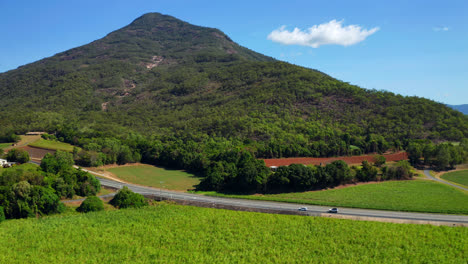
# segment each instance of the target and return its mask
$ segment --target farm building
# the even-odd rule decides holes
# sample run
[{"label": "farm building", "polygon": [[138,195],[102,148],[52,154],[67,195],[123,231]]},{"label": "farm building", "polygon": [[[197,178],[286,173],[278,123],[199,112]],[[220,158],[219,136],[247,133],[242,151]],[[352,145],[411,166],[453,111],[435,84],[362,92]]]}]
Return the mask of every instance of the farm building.
[{"label": "farm building", "polygon": [[26,135],[41,135],[47,133],[45,132],[27,132]]},{"label": "farm building", "polygon": [[8,167],[11,166],[17,162],[8,162],[8,161],[4,159],[0,159],[0,167],[6,167],[4,166]]}]

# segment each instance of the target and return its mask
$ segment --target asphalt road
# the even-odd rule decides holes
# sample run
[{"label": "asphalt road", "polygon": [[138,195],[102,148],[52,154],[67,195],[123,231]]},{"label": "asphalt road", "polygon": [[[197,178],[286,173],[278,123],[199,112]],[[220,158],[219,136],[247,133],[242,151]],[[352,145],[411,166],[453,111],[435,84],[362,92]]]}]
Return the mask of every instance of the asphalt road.
[{"label": "asphalt road", "polygon": [[441,179],[436,178],[430,175],[430,171],[428,170],[424,170],[424,174],[430,179],[438,182],[452,186],[456,188],[461,189],[467,191],[468,191],[468,188],[465,188],[461,186],[445,181]]},{"label": "asphalt road", "polygon": [[[170,199],[195,202],[217,205],[221,205],[238,207],[250,209],[283,211],[284,212],[297,212],[300,207],[307,207],[308,211],[304,214],[323,216],[331,216],[327,212],[330,207],[318,206],[299,204],[264,201],[215,197],[186,193],[171,191],[125,183],[115,181],[110,179],[98,178],[103,186],[120,189],[126,186],[133,191],[144,195],[148,195],[170,200]],[[357,217],[361,219],[369,218],[396,219],[400,220],[437,222],[454,223],[459,223],[464,225],[468,225],[468,216],[462,215],[450,215],[406,212],[375,210],[351,208],[339,208],[339,213],[335,216],[342,216]]]}]

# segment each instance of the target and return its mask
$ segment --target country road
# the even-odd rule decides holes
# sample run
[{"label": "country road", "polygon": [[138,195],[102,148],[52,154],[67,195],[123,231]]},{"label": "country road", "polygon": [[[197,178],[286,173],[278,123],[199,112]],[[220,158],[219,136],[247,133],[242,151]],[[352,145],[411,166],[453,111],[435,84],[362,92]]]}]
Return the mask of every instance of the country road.
[{"label": "country road", "polygon": [[98,177],[102,186],[120,189],[126,186],[133,191],[144,195],[158,198],[196,203],[201,203],[211,205],[224,206],[262,211],[279,211],[283,213],[297,214],[299,208],[303,207],[307,207],[308,211],[302,213],[307,215],[367,220],[373,220],[378,221],[387,220],[390,222],[397,222],[427,224],[444,225],[457,225],[468,226],[468,215],[452,215],[406,212],[376,210],[352,208],[339,208],[339,214],[328,214],[327,212],[330,207],[278,202],[238,199],[208,196],[172,191],[126,183]]},{"label": "country road", "polygon": [[468,188],[465,188],[461,186],[448,182],[438,178],[433,177],[430,173],[430,171],[426,169],[424,172],[425,176],[432,180],[445,184],[452,186],[456,188],[461,189],[467,191],[468,191]]}]

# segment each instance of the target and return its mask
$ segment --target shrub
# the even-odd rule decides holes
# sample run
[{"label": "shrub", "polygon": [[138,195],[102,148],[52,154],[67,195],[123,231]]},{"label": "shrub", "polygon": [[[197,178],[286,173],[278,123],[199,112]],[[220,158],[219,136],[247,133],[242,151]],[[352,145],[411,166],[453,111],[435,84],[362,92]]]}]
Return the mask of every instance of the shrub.
[{"label": "shrub", "polygon": [[82,203],[76,210],[76,211],[84,213],[95,211],[100,211],[104,210],[104,206],[102,200],[99,198],[95,196],[90,196],[86,198]]},{"label": "shrub", "polygon": [[411,167],[408,161],[400,161],[395,165],[383,168],[383,179],[386,180],[394,179],[399,180],[407,180],[412,178],[413,174],[411,170]]},{"label": "shrub", "polygon": [[375,157],[375,161],[374,165],[378,167],[379,167],[386,163],[386,158],[384,157],[385,156],[379,155]]},{"label": "shrub", "polygon": [[120,209],[120,208],[124,208],[133,207],[138,208],[147,205],[147,203],[143,195],[135,193],[129,189],[127,188],[129,187],[124,186],[114,197],[109,203],[114,206]]}]

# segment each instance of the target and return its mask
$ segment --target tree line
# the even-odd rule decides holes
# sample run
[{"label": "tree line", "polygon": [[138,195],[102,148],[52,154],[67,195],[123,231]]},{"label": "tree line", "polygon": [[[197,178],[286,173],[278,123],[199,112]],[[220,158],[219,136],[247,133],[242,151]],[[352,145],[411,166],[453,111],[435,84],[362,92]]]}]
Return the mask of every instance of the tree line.
[{"label": "tree line", "polygon": [[429,141],[419,142],[413,142],[408,145],[407,151],[410,163],[416,166],[420,166],[424,165],[433,167],[438,170],[445,170],[448,168],[454,169],[455,165],[463,163],[468,159],[468,139],[464,139],[457,145],[449,143],[435,144]]},{"label": "tree line", "polygon": [[323,166],[307,166],[300,164],[292,164],[288,166],[280,166],[274,172],[266,169],[262,161],[251,159],[248,154],[240,154],[236,160],[232,154],[225,159],[212,163],[198,187],[201,190],[212,190],[220,192],[265,193],[297,192],[302,191],[316,190],[335,187],[343,184],[372,181],[397,180],[411,179],[413,175],[410,164],[406,161],[401,161],[393,165],[384,166],[380,168],[365,161],[362,164],[361,169],[355,166],[349,167],[345,162],[340,160],[332,162]]},{"label": "tree line", "polygon": [[[85,137],[77,133],[74,129],[58,131],[57,135],[72,143],[81,146],[82,150],[75,149],[74,153],[75,163],[87,166],[95,166],[114,163],[122,164],[130,162],[139,162],[172,168],[187,170],[200,176],[202,180],[199,189],[209,190],[241,192],[267,192],[279,190],[297,191],[332,187],[341,184],[352,182],[410,178],[409,167],[406,163],[398,163],[398,166],[389,166],[379,167],[386,162],[383,156],[378,156],[375,166],[364,162],[360,169],[351,169],[343,164],[335,163],[309,169],[305,175],[314,175],[305,177],[311,182],[303,182],[296,184],[297,180],[292,177],[287,184],[281,180],[287,179],[280,172],[287,169],[282,168],[279,173],[271,173],[259,156],[258,148],[252,147],[251,142],[242,141],[234,138],[228,140],[222,137],[212,137],[180,133],[175,135],[155,136],[149,138],[136,133],[129,133],[122,137]],[[425,162],[437,163],[436,153],[441,157],[449,157],[448,165],[453,165],[465,162],[468,156],[466,149],[467,144],[465,139],[457,146],[445,143],[436,145],[425,141],[426,149],[431,148],[431,157],[426,157]],[[414,146],[423,147],[418,141],[412,141],[406,147],[412,163],[414,165],[413,152]],[[374,139],[376,148],[385,147],[384,141]],[[308,186],[305,189],[299,186]]]}]

